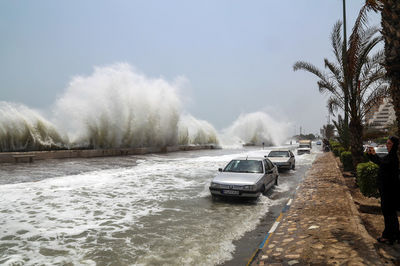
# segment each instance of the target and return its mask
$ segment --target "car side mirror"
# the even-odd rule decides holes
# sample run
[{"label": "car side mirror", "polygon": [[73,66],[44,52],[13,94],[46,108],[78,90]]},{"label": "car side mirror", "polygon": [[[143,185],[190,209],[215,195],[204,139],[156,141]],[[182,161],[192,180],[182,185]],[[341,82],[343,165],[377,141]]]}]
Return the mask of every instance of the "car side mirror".
[{"label": "car side mirror", "polygon": [[218,171],[221,172],[222,172],[222,168],[219,168]]}]

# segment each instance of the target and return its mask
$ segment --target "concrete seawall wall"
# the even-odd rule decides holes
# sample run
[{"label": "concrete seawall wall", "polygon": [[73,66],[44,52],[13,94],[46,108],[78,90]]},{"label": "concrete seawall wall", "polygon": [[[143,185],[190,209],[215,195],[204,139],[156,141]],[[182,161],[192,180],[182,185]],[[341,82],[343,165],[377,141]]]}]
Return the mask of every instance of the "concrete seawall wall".
[{"label": "concrete seawall wall", "polygon": [[105,157],[110,156],[138,155],[153,153],[163,153],[181,151],[187,151],[207,149],[213,149],[218,148],[214,145],[196,145],[192,146],[172,146],[160,147],[138,148],[105,149],[83,150],[65,150],[43,151],[21,152],[0,152],[0,163],[27,162],[37,160],[54,159],[77,158]]}]

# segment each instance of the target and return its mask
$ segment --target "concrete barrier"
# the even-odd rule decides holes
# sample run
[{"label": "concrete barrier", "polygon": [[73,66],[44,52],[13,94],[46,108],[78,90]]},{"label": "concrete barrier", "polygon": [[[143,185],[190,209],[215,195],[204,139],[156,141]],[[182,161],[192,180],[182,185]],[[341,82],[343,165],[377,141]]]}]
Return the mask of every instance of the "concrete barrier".
[{"label": "concrete barrier", "polygon": [[215,149],[219,147],[212,145],[189,145],[187,146],[172,146],[158,147],[136,148],[105,149],[81,150],[64,150],[42,151],[16,152],[0,152],[0,163],[7,163],[24,162],[27,160],[17,160],[14,158],[33,158],[34,156],[35,160],[55,159],[76,158],[85,158],[100,157],[117,156],[136,155],[140,155],[152,153],[162,153],[182,151],[188,151],[206,149]]}]

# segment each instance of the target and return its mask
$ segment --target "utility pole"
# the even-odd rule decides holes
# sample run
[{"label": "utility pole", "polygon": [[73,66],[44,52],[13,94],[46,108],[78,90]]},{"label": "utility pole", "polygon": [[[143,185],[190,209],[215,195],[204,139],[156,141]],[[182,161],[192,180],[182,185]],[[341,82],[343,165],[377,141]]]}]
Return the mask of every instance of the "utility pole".
[{"label": "utility pole", "polygon": [[[346,2],[347,1],[343,0],[343,50],[342,52],[343,58],[344,84],[344,128],[345,142],[345,146],[348,146],[349,136],[349,130],[348,128],[349,124],[349,120],[348,116],[349,112],[349,99],[350,87],[350,83],[348,75],[347,53],[347,42],[346,21]],[[344,147],[347,148],[349,147]]]},{"label": "utility pole", "polygon": [[343,41],[344,39],[344,46],[346,49],[347,51],[347,43],[346,22],[346,2],[347,1],[343,0],[343,25],[344,37]]},{"label": "utility pole", "polygon": [[348,124],[348,106],[349,84],[348,75],[347,54],[347,42],[346,21],[346,2],[347,1],[343,0],[343,59],[344,81],[345,90],[344,93],[345,106],[344,111],[345,111],[344,116],[344,120],[346,127]]}]

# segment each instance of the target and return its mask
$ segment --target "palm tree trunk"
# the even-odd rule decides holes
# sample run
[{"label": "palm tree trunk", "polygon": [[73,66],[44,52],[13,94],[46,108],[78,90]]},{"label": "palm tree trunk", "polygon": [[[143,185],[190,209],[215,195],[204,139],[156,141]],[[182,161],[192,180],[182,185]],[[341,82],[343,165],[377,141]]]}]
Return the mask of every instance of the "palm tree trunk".
[{"label": "palm tree trunk", "polygon": [[384,38],[385,42],[385,68],[386,68],[388,77],[391,79],[391,89],[390,89],[394,107],[397,119],[397,124],[398,130],[397,134],[400,135],[400,36],[399,32],[400,22],[400,1],[396,0],[384,0],[383,3],[383,9],[381,12],[382,18],[381,22],[382,28],[382,34]]},{"label": "palm tree trunk", "polygon": [[[394,108],[396,116],[397,124],[397,134],[399,137],[400,133],[400,81],[394,80],[399,78],[392,77],[392,82],[390,90]],[[399,73],[396,75],[400,75],[400,71]]]},{"label": "palm tree trunk", "polygon": [[356,169],[357,165],[363,161],[363,144],[362,140],[363,132],[363,127],[361,121],[361,119],[357,116],[353,116],[350,120],[349,128],[350,132],[350,144],[351,142],[350,148],[352,155],[352,157],[354,169]]}]

